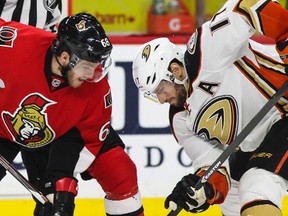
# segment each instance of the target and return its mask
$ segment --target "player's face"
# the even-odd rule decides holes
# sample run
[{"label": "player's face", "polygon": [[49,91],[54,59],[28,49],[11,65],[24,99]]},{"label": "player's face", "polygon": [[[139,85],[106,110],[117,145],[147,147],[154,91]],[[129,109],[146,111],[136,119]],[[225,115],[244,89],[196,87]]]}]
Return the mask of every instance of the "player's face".
[{"label": "player's face", "polygon": [[82,60],[73,67],[68,74],[68,80],[70,85],[75,88],[79,87],[85,81],[90,82],[94,82],[94,83],[98,82],[104,77],[105,77],[108,72],[112,62],[110,55],[109,57],[104,59],[99,62],[93,63],[95,62],[91,62],[84,60]]},{"label": "player's face", "polygon": [[[69,84],[74,88],[81,86],[81,84],[85,81],[94,82],[96,79],[95,75],[96,77],[102,70],[101,63],[95,63],[83,60],[81,60],[76,66],[69,71],[67,75]],[[95,81],[96,82],[99,80]]]},{"label": "player's face", "polygon": [[184,86],[184,85],[173,83],[168,81],[162,80],[156,89],[153,93],[156,94],[158,99],[161,104],[166,103],[168,103],[175,106],[180,107],[184,106],[184,104],[186,100],[186,90]]},{"label": "player's face", "polygon": [[34,136],[39,133],[40,129],[40,128],[33,125],[34,124],[30,122],[24,119],[23,118],[23,123],[24,123],[22,127],[21,127],[19,132],[21,137],[21,138],[28,139]]}]

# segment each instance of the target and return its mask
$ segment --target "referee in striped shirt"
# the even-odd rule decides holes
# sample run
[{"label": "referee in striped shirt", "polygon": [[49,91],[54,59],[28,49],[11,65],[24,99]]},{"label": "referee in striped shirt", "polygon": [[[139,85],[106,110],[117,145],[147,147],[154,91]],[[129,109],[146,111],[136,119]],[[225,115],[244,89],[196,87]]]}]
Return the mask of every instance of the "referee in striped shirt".
[{"label": "referee in striped shirt", "polygon": [[0,17],[5,20],[9,21],[11,20],[38,27],[51,32],[56,33],[57,30],[56,25],[60,18],[62,10],[62,5],[61,0],[0,0]]}]

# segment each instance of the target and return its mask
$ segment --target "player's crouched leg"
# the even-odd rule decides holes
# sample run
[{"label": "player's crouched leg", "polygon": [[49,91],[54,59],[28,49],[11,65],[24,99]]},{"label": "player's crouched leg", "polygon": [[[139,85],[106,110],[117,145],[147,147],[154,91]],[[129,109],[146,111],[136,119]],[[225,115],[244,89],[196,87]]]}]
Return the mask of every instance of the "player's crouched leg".
[{"label": "player's crouched leg", "polygon": [[136,194],[132,196],[125,199],[125,196],[123,197],[120,196],[121,199],[118,200],[114,199],[108,199],[110,198],[106,196],[104,201],[105,205],[106,215],[109,216],[118,216],[122,215],[136,216],[144,216],[144,214],[141,199],[139,192],[138,191]]},{"label": "player's crouched leg", "polygon": [[282,216],[281,209],[281,203],[286,191],[286,183],[285,179],[271,172],[267,171],[263,169],[255,168],[251,168],[241,177],[239,187],[239,193],[240,201],[242,205],[241,212],[241,216],[247,216],[251,215],[256,216]]},{"label": "player's crouched leg", "polygon": [[241,210],[241,216],[249,216],[253,215],[265,216],[282,216],[281,210],[275,205],[270,201],[266,200],[260,200],[262,201],[256,200],[244,206],[243,207]]},{"label": "player's crouched leg", "polygon": [[100,155],[88,169],[89,174],[95,178],[101,186],[106,194],[104,203],[107,216],[117,216],[121,215],[130,216],[144,216],[144,212],[141,198],[140,193],[138,189],[137,177],[137,173],[136,166],[121,146],[117,146],[104,153]]}]

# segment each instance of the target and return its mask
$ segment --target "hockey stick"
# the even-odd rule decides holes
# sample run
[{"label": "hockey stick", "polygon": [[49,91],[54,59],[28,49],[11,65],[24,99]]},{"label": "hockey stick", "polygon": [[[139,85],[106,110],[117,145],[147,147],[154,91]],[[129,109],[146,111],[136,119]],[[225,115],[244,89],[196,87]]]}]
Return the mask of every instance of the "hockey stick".
[{"label": "hockey stick", "polygon": [[32,194],[37,200],[43,204],[51,204],[46,196],[43,195],[42,192],[37,189],[15,168],[0,154],[0,164],[13,176]]},{"label": "hockey stick", "polygon": [[[195,189],[199,189],[204,184],[208,181],[208,180],[220,167],[228,158],[239,146],[242,142],[258,124],[263,118],[286,92],[288,89],[288,81],[286,81],[281,87],[274,95],[262,108],[252,119],[240,133],[213,163],[205,173],[199,180],[195,185]],[[176,216],[182,209],[183,208],[179,207],[177,209],[173,211],[173,210],[169,212],[170,213],[166,216]]]}]

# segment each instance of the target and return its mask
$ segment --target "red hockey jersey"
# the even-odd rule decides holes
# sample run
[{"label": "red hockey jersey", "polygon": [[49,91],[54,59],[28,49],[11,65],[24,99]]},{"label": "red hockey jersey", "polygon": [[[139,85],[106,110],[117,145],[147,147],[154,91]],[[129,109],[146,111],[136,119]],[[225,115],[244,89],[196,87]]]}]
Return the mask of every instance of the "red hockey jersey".
[{"label": "red hockey jersey", "polygon": [[97,83],[91,83],[85,82],[78,88],[71,88],[66,81],[60,77],[54,75],[51,71],[51,63],[52,55],[50,48],[55,35],[40,29],[14,22],[6,22],[0,18],[0,51],[1,55],[0,62],[0,111],[1,115],[0,124],[0,137],[8,139],[21,145],[30,148],[37,148],[48,144],[66,133],[72,128],[76,128],[78,133],[74,135],[83,140],[83,146],[92,158],[97,154],[107,135],[111,116],[112,103],[109,84],[106,77]]}]

